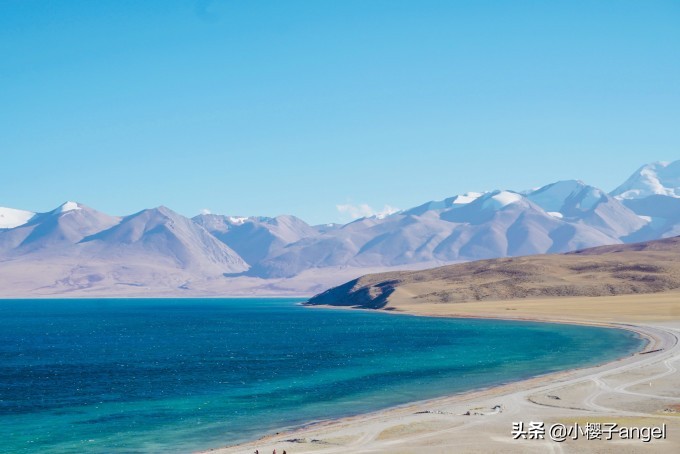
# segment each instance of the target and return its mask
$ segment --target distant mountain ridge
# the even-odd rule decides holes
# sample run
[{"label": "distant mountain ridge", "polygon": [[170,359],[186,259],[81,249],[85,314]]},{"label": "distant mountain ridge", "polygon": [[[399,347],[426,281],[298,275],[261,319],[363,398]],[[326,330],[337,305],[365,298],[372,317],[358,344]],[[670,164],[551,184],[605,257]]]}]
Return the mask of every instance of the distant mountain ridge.
[{"label": "distant mountain ridge", "polygon": [[67,202],[46,214],[0,207],[0,296],[99,295],[184,295],[307,294],[371,271],[432,267],[451,263],[503,257],[565,252],[597,246],[638,242],[680,235],[680,161],[644,165],[610,194],[578,180],[561,181],[523,192],[504,190],[467,193],[427,203],[389,215],[361,218],[344,225],[311,226],[295,216],[250,217],[204,214],[189,219],[163,206],[122,217],[111,216],[75,202]]}]

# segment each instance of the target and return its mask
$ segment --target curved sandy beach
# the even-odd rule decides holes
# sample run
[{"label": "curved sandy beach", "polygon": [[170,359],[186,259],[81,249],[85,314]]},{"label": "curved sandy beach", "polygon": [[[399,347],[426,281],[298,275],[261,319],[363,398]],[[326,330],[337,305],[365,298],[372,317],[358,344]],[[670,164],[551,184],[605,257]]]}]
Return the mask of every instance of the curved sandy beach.
[{"label": "curved sandy beach", "polygon": [[[240,445],[211,451],[222,453],[271,453],[275,448],[277,453],[351,453],[388,452],[392,453],[449,452],[653,452],[663,453],[680,452],[680,318],[676,315],[680,295],[676,292],[657,295],[641,295],[624,297],[567,299],[556,308],[554,302],[528,301],[485,304],[483,310],[474,310],[475,306],[454,305],[412,306],[406,301],[394,305],[398,311],[422,315],[522,319],[603,325],[634,330],[650,340],[643,352],[600,366],[547,375],[498,387],[431,400],[333,421],[323,422]],[[587,438],[583,433],[574,441],[572,432],[562,443],[552,440],[549,433],[550,427],[561,424],[572,431],[585,429],[587,422],[609,427],[614,423],[621,427],[664,427],[665,438],[644,442],[638,439],[622,440],[615,432],[611,440]],[[543,439],[514,439],[513,423],[524,422],[525,429],[533,422],[543,422],[546,432]],[[644,301],[648,311],[639,312],[640,301]],[[597,299],[598,306],[590,304]],[[574,313],[574,304],[580,310]]]}]

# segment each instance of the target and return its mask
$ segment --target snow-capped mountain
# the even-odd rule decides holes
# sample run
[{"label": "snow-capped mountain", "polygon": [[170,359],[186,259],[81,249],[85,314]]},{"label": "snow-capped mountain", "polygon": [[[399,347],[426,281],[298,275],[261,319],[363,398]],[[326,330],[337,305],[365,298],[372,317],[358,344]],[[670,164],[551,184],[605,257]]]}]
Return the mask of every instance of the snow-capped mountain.
[{"label": "snow-capped mountain", "polygon": [[611,195],[621,199],[639,199],[654,195],[661,195],[676,198],[680,198],[680,160],[672,162],[655,162],[643,166],[632,175],[621,185],[611,192]]},{"label": "snow-capped mountain", "polygon": [[312,226],[293,216],[251,217],[205,214],[189,219],[163,206],[122,217],[111,216],[75,202],[67,202],[47,213],[38,213],[2,208],[0,216],[0,294],[15,296],[59,295],[69,292],[85,295],[163,295],[292,294],[311,293],[369,272],[394,269],[425,268],[448,263],[498,257],[565,252],[600,245],[626,243],[680,235],[680,162],[654,163],[641,168],[611,194],[577,180],[561,181],[527,191],[498,190],[457,195],[386,215],[361,218],[349,223]]},{"label": "snow-capped mountain", "polygon": [[493,191],[464,206],[441,213],[441,218],[459,224],[453,236],[438,248],[448,250],[447,259],[470,260],[477,255],[484,258],[559,252],[588,247],[597,244],[618,242],[617,238],[584,223],[567,221],[551,214],[522,194],[508,191]]},{"label": "snow-capped mountain", "polygon": [[439,201],[431,201],[416,207],[404,211],[405,214],[421,215],[428,211],[435,210],[441,210],[454,207],[457,205],[463,205],[471,202],[482,196],[482,193],[473,192],[469,192],[464,194],[455,196]]},{"label": "snow-capped mountain", "polygon": [[4,207],[0,207],[0,229],[9,229],[17,227],[26,223],[36,214],[34,212]]},{"label": "snow-capped mountain", "polygon": [[364,218],[323,234],[302,240],[288,246],[278,255],[268,258],[253,266],[249,274],[261,277],[293,277],[306,269],[345,266],[362,268],[371,267],[392,267],[413,264],[436,264],[512,255],[522,255],[549,252],[561,252],[597,245],[621,242],[618,238],[582,223],[571,223],[551,216],[523,195],[508,191],[494,191],[456,203],[453,197],[441,204],[431,204],[391,215],[384,219]]},{"label": "snow-capped mountain", "polygon": [[539,206],[551,215],[574,224],[581,224],[591,226],[604,233],[615,238],[623,239],[644,227],[649,221],[637,215],[618,200],[599,189],[577,180],[570,180],[557,182],[527,193],[527,198]]},{"label": "snow-capped mountain", "polygon": [[146,210],[123,218],[110,216],[75,202],[68,202],[49,212],[36,214],[28,223],[11,229],[0,231],[0,287],[16,295],[53,295],[97,291],[101,294],[114,295],[131,288],[142,291],[141,295],[170,294],[177,290],[190,289],[195,281],[204,284],[211,279],[223,278],[225,273],[238,273],[246,270],[248,266],[237,254],[196,223],[164,207]]},{"label": "snow-capped mountain", "polygon": [[218,274],[225,273],[235,273],[245,271],[248,267],[238,254],[213,236],[201,226],[165,207],[159,207],[152,209],[147,209],[124,218],[115,226],[85,238],[78,244],[91,256],[129,259],[135,258],[141,261],[153,259],[184,270],[196,270],[206,273]]},{"label": "snow-capped mountain", "polygon": [[26,223],[14,228],[0,232],[0,253],[9,256],[17,256],[42,251],[42,255],[57,255],[64,254],[64,250],[70,248],[84,238],[120,223],[120,218],[108,215],[76,202],[66,202],[50,212],[36,214]]},{"label": "snow-capped mountain", "polygon": [[620,186],[610,194],[648,223],[629,237],[629,241],[643,241],[680,235],[680,161],[670,162],[657,162],[646,165],[639,169]]},{"label": "snow-capped mountain", "polygon": [[253,265],[264,259],[277,253],[286,245],[297,242],[302,239],[315,236],[318,232],[299,218],[287,215],[278,216],[273,218],[265,217],[239,217],[208,214],[203,214],[193,218],[193,221],[200,225],[239,254],[247,263]]}]

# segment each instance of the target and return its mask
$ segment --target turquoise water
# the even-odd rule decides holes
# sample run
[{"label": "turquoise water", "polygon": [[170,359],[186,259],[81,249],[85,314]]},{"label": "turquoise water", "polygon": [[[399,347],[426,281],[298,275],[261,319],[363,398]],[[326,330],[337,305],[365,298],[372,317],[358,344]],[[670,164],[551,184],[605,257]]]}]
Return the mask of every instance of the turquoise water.
[{"label": "turquoise water", "polygon": [[0,300],[0,439],[3,452],[125,452],[183,452],[226,445],[315,420],[340,417],[409,402],[507,382],[539,374],[606,361],[638,350],[644,341],[630,332],[582,326],[484,320],[429,318],[357,311],[304,308],[291,299],[159,300]]}]

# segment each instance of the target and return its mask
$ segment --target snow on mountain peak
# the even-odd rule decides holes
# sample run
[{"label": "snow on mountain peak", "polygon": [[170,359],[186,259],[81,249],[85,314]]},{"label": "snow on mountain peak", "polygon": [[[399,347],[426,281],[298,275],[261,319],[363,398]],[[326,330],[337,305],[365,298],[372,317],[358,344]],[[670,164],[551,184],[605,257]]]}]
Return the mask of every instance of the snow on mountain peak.
[{"label": "snow on mountain peak", "polygon": [[67,201],[54,210],[53,209],[53,213],[57,214],[61,214],[72,211],[81,210],[82,208],[77,202]]},{"label": "snow on mountain peak", "polygon": [[487,193],[473,192],[467,192],[462,194],[453,196],[445,199],[444,200],[432,201],[426,203],[400,212],[400,213],[410,215],[422,215],[430,211],[440,211],[452,208],[459,208],[468,204],[476,200]]},{"label": "snow on mountain peak", "polygon": [[639,199],[654,195],[661,195],[676,198],[680,198],[680,160],[672,162],[656,162],[645,165],[639,169],[620,186],[610,193],[618,199]]},{"label": "snow on mountain peak", "polygon": [[604,192],[597,188],[590,186],[579,180],[564,180],[544,186],[536,190],[526,192],[526,197],[534,203],[538,205],[547,212],[559,213],[563,213],[571,208],[577,208],[582,211],[587,211],[596,207],[607,196]]},{"label": "snow on mountain peak", "polygon": [[490,208],[496,210],[504,207],[511,204],[518,202],[522,200],[522,195],[514,192],[506,191],[498,191],[486,199],[483,203],[482,208],[485,209]]},{"label": "snow on mountain peak", "polygon": [[566,200],[575,194],[583,190],[587,186],[579,180],[564,180],[544,186],[535,190],[527,192],[527,196],[530,200],[549,212],[560,212]]},{"label": "snow on mountain peak", "polygon": [[3,207],[0,207],[0,229],[8,229],[17,227],[27,223],[35,214],[34,212]]},{"label": "snow on mountain peak", "polygon": [[248,217],[229,216],[228,219],[229,223],[236,225],[241,225],[245,223],[248,219]]},{"label": "snow on mountain peak", "polygon": [[477,199],[483,195],[483,193],[475,192],[466,192],[466,193],[454,197],[452,201],[452,205],[458,205],[467,204]]}]

